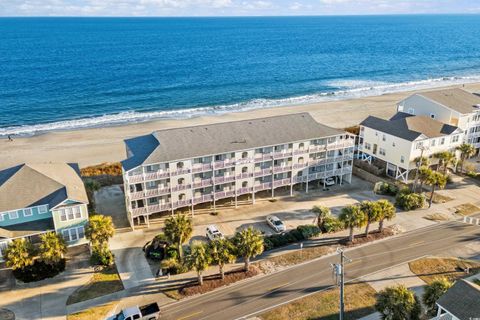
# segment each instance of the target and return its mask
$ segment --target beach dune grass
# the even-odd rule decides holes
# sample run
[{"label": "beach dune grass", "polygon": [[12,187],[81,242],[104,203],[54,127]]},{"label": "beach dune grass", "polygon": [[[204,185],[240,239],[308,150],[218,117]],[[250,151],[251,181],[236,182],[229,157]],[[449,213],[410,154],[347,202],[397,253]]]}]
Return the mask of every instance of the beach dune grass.
[{"label": "beach dune grass", "polygon": [[[261,315],[259,319],[268,320],[282,320],[286,319],[293,320],[316,319],[320,320],[334,320],[338,319],[339,307],[339,288],[332,288],[295,301],[271,310]],[[350,283],[345,286],[345,320],[351,320],[358,319],[375,312],[374,306],[376,301],[375,296],[376,292],[369,284],[362,282],[357,283]]]},{"label": "beach dune grass", "polygon": [[120,291],[124,289],[123,285],[118,273],[115,264],[114,266],[108,267],[94,273],[94,274],[88,283],[82,286],[72,293],[69,297],[67,301],[67,305],[68,305],[88,300],[109,294]]}]

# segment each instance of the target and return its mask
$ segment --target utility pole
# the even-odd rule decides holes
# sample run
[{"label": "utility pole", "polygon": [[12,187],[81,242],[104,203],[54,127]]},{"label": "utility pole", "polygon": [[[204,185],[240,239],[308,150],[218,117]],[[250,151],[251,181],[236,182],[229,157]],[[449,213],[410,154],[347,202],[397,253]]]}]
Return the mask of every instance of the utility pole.
[{"label": "utility pole", "polygon": [[331,265],[334,273],[336,285],[340,287],[340,305],[339,320],[343,320],[344,318],[344,268],[345,260],[347,260],[347,262],[351,262],[351,259],[346,258],[343,251],[341,248],[338,248],[336,252],[340,254],[340,264],[333,264]]}]

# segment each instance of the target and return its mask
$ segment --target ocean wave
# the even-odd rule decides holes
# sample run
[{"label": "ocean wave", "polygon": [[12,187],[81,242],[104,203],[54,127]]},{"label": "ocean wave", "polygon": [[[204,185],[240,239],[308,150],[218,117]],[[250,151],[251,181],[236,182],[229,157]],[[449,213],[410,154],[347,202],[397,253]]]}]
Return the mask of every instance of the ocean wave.
[{"label": "ocean wave", "polygon": [[325,82],[326,86],[338,88],[338,90],[307,95],[278,99],[258,99],[232,104],[183,109],[178,109],[150,112],[141,112],[131,111],[94,117],[69,120],[42,124],[18,126],[12,126],[0,128],[0,137],[5,137],[9,135],[28,136],[51,131],[58,131],[109,126],[143,122],[162,119],[178,119],[243,111],[266,108],[279,107],[293,105],[301,105],[320,102],[358,98],[412,90],[426,89],[458,84],[480,82],[480,74],[470,76],[462,76],[434,78],[422,80],[395,83],[379,81],[363,80],[349,80],[341,79]]}]

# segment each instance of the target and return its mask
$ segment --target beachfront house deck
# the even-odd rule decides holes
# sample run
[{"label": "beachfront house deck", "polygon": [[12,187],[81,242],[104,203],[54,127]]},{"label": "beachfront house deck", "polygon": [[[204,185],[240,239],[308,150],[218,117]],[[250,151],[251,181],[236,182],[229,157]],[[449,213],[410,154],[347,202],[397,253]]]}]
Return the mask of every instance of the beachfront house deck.
[{"label": "beachfront house deck", "polygon": [[161,130],[148,135],[125,140],[127,157],[122,163],[124,178],[126,206],[131,224],[141,219],[148,223],[150,215],[161,212],[171,213],[180,208],[188,208],[193,215],[196,205],[210,202],[214,211],[218,200],[231,198],[237,206],[238,197],[249,194],[255,204],[255,193],[268,190],[274,198],[276,188],[289,186],[291,195],[295,184],[303,183],[307,193],[310,182],[333,177],[338,183],[351,182],[355,135],[317,123],[308,113],[296,114],[191,127]]},{"label": "beachfront house deck", "polygon": [[372,161],[378,161],[383,164],[387,175],[393,178],[406,182],[409,180],[410,172],[414,172],[417,167],[416,159],[421,156],[429,158],[432,164],[436,164],[437,159],[431,157],[435,154],[444,151],[458,152],[455,150],[462,142],[464,138],[464,132],[458,127],[440,122],[428,116],[423,115],[417,116],[407,113],[399,112],[388,120],[370,116],[360,123],[360,127],[358,151],[360,159],[372,163]]},{"label": "beachfront house deck", "polygon": [[23,164],[0,171],[0,261],[3,256],[2,251],[7,247],[9,242],[17,238],[25,238],[34,243],[38,242],[40,235],[47,232],[56,232],[63,235],[68,245],[72,246],[87,243],[85,236],[84,228],[88,220],[88,212],[87,208],[88,200],[84,186],[79,174],[78,164],[54,163],[46,163],[44,164]]}]

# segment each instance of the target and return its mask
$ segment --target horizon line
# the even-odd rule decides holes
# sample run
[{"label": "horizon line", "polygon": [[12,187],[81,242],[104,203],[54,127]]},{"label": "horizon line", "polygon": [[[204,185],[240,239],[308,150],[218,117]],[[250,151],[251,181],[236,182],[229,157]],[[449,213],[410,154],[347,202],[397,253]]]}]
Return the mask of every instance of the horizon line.
[{"label": "horizon line", "polygon": [[473,16],[474,15],[480,15],[480,12],[463,12],[441,13],[383,13],[361,14],[314,14],[310,15],[306,14],[292,15],[219,15],[201,15],[197,16],[191,15],[176,15],[164,16],[160,15],[156,16],[141,15],[135,16],[124,16],[120,15],[116,16],[102,15],[93,16],[85,15],[76,16],[64,15],[22,15],[4,16],[0,15],[0,19],[9,18],[81,18],[144,18],[216,18],[261,18],[300,17],[364,17],[387,16],[430,16],[463,15]]}]

